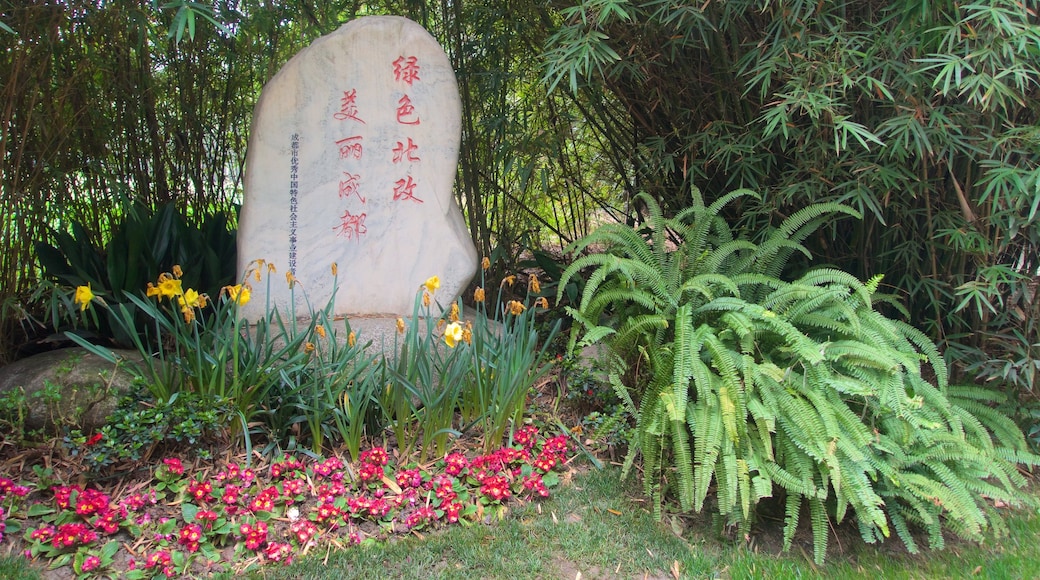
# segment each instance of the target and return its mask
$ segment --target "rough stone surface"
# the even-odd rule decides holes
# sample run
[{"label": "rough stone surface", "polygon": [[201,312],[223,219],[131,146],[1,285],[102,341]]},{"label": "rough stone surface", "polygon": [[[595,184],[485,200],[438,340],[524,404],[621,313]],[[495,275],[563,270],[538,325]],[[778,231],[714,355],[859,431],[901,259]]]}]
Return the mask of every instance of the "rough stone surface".
[{"label": "rough stone surface", "polygon": [[[255,111],[246,168],[244,201],[240,220],[238,270],[245,277],[257,258],[275,264],[280,274],[253,284],[253,299],[241,311],[250,320],[260,316],[268,304],[284,310],[295,300],[296,314],[325,307],[333,293],[332,265],[337,264],[338,278],[333,314],[410,314],[418,286],[430,276],[439,276],[442,285],[436,296],[441,304],[451,303],[476,272],[478,256],[452,192],[461,135],[461,103],[451,63],[435,40],[420,25],[401,17],[363,17],[318,40],[291,59],[264,88]],[[291,271],[298,282],[291,292],[282,274]]]},{"label": "rough stone surface", "polygon": [[[0,396],[21,388],[25,393],[26,412],[24,427],[27,431],[43,429],[51,433],[58,422],[89,432],[104,426],[107,417],[116,407],[119,397],[129,392],[133,380],[128,373],[116,370],[114,365],[80,348],[76,347],[46,352],[16,361],[0,368]],[[44,395],[49,383],[57,388],[60,398],[52,400]],[[141,358],[137,351],[115,351],[125,358]]]}]

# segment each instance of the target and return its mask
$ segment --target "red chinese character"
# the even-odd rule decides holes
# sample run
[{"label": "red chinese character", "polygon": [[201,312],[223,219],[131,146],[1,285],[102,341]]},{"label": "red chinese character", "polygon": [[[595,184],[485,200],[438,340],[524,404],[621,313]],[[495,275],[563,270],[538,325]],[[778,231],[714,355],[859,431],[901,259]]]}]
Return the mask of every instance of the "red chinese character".
[{"label": "red chinese character", "polygon": [[410,137],[407,140],[407,145],[400,141],[398,141],[396,146],[393,150],[393,163],[398,163],[404,160],[412,162],[421,161],[418,157],[413,154],[418,148]]},{"label": "red chinese character", "polygon": [[413,125],[417,125],[421,123],[418,117],[414,117],[414,121],[408,118],[415,115],[415,109],[411,102],[410,98],[405,94],[398,102],[397,115],[397,120],[400,124]]},{"label": "red chinese character", "polygon": [[361,136],[353,136],[336,141],[336,143],[339,147],[340,157],[342,159],[346,159],[352,156],[356,159],[361,159],[362,153]]},{"label": "red chinese character", "polygon": [[349,241],[356,236],[359,240],[362,235],[368,232],[364,223],[366,216],[365,212],[354,216],[347,210],[341,217],[341,225],[332,229],[338,230],[337,236],[345,236]]},{"label": "red chinese character", "polygon": [[343,172],[346,179],[339,182],[339,198],[348,198],[352,195],[356,195],[362,203],[366,202],[365,198],[360,195],[359,186],[360,175]]},{"label": "red chinese character", "polygon": [[400,200],[409,199],[419,203],[425,203],[420,199],[414,196],[414,190],[417,184],[412,179],[410,175],[406,179],[401,179],[395,182],[393,200],[397,201]]},{"label": "red chinese character", "polygon": [[401,56],[393,62],[393,69],[395,80],[404,82],[410,85],[416,80],[420,80],[419,75],[419,67],[417,63],[417,57],[413,56]]},{"label": "red chinese character", "polygon": [[356,88],[349,91],[344,91],[341,101],[341,110],[333,115],[335,119],[340,120],[350,119],[365,124],[363,120],[358,117],[358,109],[356,105]]}]

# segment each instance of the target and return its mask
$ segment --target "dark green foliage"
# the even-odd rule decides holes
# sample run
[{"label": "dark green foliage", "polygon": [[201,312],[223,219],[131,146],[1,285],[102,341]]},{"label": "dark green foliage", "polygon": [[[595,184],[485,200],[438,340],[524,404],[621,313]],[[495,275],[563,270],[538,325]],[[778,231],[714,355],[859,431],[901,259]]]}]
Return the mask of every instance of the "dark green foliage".
[{"label": "dark green foliage", "polygon": [[[172,203],[164,204],[153,212],[139,204],[126,202],[124,206],[121,219],[114,227],[111,237],[103,244],[96,243],[99,234],[89,232],[83,224],[73,221],[69,231],[56,230],[52,234],[56,244],[37,242],[35,246],[45,276],[60,283],[75,287],[89,284],[93,292],[113,305],[124,303],[132,307],[127,298],[128,293],[136,295],[163,272],[170,272],[174,265],[184,265],[183,286],[216,297],[221,288],[234,282],[236,258],[236,234],[228,214],[217,212],[203,216],[198,226],[192,225],[180,214]],[[100,331],[124,345],[129,344],[129,338],[118,334],[111,321],[102,321]]]},{"label": "dark green foliage", "polygon": [[883,272],[886,283],[899,290],[913,322],[939,341],[962,341],[999,355],[1009,343],[988,340],[992,334],[1021,330],[1026,344],[1038,343],[1036,328],[1025,325],[1040,303],[1035,297],[1040,239],[1040,131],[1040,23],[1032,3],[1015,0],[981,0],[977,2],[746,0],[719,2],[577,0],[561,10],[562,24],[549,39],[543,58],[546,81],[570,88],[603,145],[602,156],[622,155],[632,163],[613,180],[632,193],[632,184],[656,197],[671,214],[683,210],[690,183],[710,192],[745,187],[761,193],[761,201],[746,199],[726,211],[727,220],[745,232],[758,231],[776,218],[818,202],[842,202],[864,214],[862,221],[829,226],[803,242],[818,258],[865,279]]},{"label": "dark green foliage", "polygon": [[855,517],[865,541],[873,542],[896,532],[912,552],[918,549],[909,531],[913,525],[926,529],[932,547],[941,547],[943,529],[971,539],[982,539],[984,530],[999,524],[986,500],[1027,501],[1017,463],[1037,464],[1017,426],[994,408],[1001,396],[975,387],[948,388],[946,365],[934,344],[921,332],[874,310],[880,276],[864,284],[843,270],[814,268],[790,282],[782,278],[785,265],[794,254],[808,254],[802,242],[837,213],[856,214],[844,206],[820,203],[794,213],[756,243],[733,234],[720,215],[725,205],[753,193],[733,191],[706,207],[695,189],[691,206],[674,218],[666,218],[653,197],[640,195],[647,211],[645,226],[638,230],[619,224],[603,226],[571,249],[605,246],[606,252],[582,256],[565,272],[562,283],[585,270],[587,282],[579,307],[570,311],[584,328],[584,342],[608,341],[616,352],[637,353],[648,369],[647,387],[630,390],[614,380],[623,399],[636,394],[631,410],[639,418],[627,465],[642,455],[645,492],[653,497],[658,516],[665,497],[676,497],[682,510],[703,510],[710,489],[717,495],[714,507],[744,534],[750,530],[758,502],[777,493],[786,496],[785,543],[789,546],[805,507],[813,530],[816,562],[824,562],[830,520]]}]

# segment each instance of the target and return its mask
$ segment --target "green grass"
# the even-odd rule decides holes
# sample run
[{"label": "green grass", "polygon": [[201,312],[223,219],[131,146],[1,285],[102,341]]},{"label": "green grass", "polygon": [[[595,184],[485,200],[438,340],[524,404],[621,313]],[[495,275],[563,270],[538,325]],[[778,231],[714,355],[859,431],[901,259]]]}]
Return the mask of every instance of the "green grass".
[{"label": "green grass", "polygon": [[670,578],[672,566],[677,561],[681,578],[816,578],[822,575],[831,578],[1031,578],[1040,576],[1040,516],[1017,512],[1008,517],[1011,536],[983,545],[952,543],[944,550],[908,555],[896,539],[878,547],[863,544],[854,529],[840,528],[825,567],[812,564],[811,534],[797,538],[791,552],[780,554],[779,527],[759,530],[751,545],[725,540],[709,517],[696,516],[658,524],[640,500],[636,485],[619,483],[616,468],[578,475],[570,486],[555,491],[552,501],[516,508],[503,521],[488,525],[481,524],[404,539],[385,545],[304,557],[288,567],[264,569],[256,578],[480,578],[575,578],[580,571],[582,578]]},{"label": "green grass", "polygon": [[[552,500],[513,507],[502,521],[452,528],[382,544],[327,553],[324,549],[296,559],[290,567],[268,566],[251,575],[257,579],[346,578],[501,578],[513,580],[532,578],[574,579],[580,571],[582,579],[609,578],[669,578],[676,561],[681,578],[859,578],[920,579],[969,577],[1003,579],[1040,577],[1040,519],[1035,513],[1011,512],[1006,519],[1011,535],[979,545],[951,541],[945,550],[908,555],[897,540],[878,546],[864,545],[852,526],[838,527],[825,567],[812,564],[811,534],[806,530],[789,553],[780,554],[780,526],[764,517],[750,544],[726,540],[708,515],[666,519],[665,523],[656,523],[639,496],[637,484],[619,482],[617,468],[578,474],[569,485],[553,490]],[[0,578],[37,578],[19,558],[0,558]]]}]

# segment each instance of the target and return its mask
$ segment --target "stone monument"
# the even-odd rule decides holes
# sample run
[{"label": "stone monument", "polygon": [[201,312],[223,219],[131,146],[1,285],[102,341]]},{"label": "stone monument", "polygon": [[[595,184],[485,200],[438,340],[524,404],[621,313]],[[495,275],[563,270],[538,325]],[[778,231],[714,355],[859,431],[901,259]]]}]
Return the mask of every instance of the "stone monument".
[{"label": "stone monument", "polygon": [[[452,192],[461,135],[461,103],[451,63],[435,39],[419,25],[403,17],[362,17],[319,39],[291,59],[264,88],[255,110],[246,164],[245,191],[238,235],[238,272],[243,279],[259,258],[276,267],[279,274],[259,283],[252,281],[252,300],[241,310],[245,319],[259,319],[267,303],[286,312],[293,296],[297,316],[306,315],[308,302],[314,309],[324,308],[333,294],[333,269],[339,273],[333,315],[410,315],[418,287],[431,276],[438,276],[442,284],[435,297],[443,306],[455,299],[476,273],[478,256]],[[283,273],[289,272],[296,281],[292,291]]]}]

